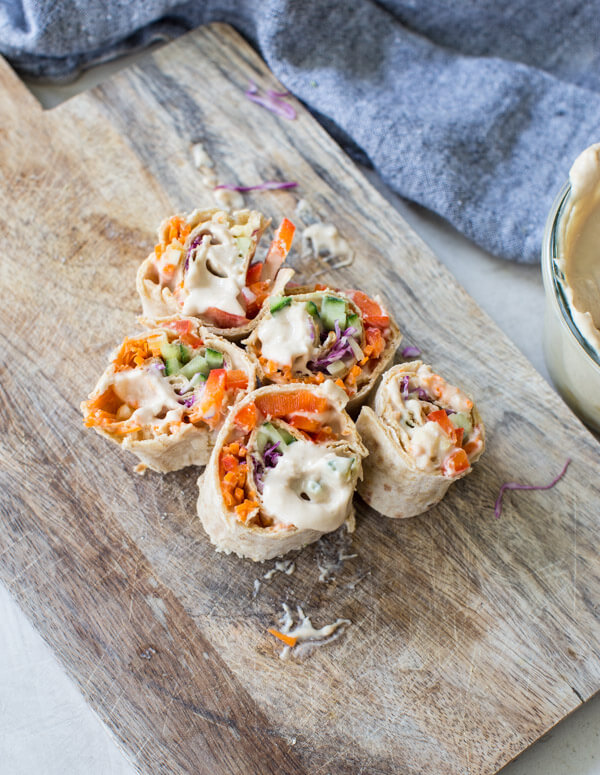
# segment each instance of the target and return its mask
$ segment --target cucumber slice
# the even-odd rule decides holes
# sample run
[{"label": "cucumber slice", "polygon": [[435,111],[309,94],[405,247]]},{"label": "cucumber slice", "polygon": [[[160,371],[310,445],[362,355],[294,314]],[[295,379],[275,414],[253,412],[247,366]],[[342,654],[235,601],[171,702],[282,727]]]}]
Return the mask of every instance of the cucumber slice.
[{"label": "cucumber slice", "polygon": [[210,370],[222,368],[224,359],[222,353],[211,348],[207,348],[205,355],[206,361]]},{"label": "cucumber slice", "polygon": [[281,296],[272,298],[270,305],[270,311],[272,314],[282,309],[291,304],[292,299],[288,296]]},{"label": "cucumber slice", "polygon": [[459,412],[454,414],[449,415],[449,419],[456,428],[463,428],[466,436],[472,431],[473,427],[471,420],[468,414],[463,412]]},{"label": "cucumber slice", "polygon": [[323,300],[321,308],[321,317],[325,325],[328,330],[334,330],[335,326],[335,321],[337,320],[342,331],[346,328],[347,310],[346,302],[342,299],[334,297],[326,296]]},{"label": "cucumber slice", "polygon": [[316,305],[313,301],[307,301],[306,303],[306,307],[307,311],[311,316],[315,318],[320,319],[319,313],[318,309]]},{"label": "cucumber slice", "polygon": [[258,450],[262,454],[266,446],[270,444],[280,443],[280,444],[285,447],[297,440],[288,432],[282,428],[276,428],[270,421],[262,425],[259,429],[256,436]]},{"label": "cucumber slice", "polygon": [[207,381],[207,376],[200,372],[196,372],[192,377],[190,381],[190,386],[193,388],[199,384]]},{"label": "cucumber slice", "polygon": [[338,360],[340,361],[335,361],[326,367],[327,371],[332,377],[336,378],[341,375],[345,370],[346,372],[347,367],[342,360]]},{"label": "cucumber slice", "polygon": [[286,446],[288,446],[296,441],[296,438],[285,429],[283,428],[276,429],[283,441]]},{"label": "cucumber slice", "polygon": [[352,336],[357,339],[361,339],[362,335],[363,326],[360,317],[357,313],[352,313],[347,316],[347,327],[354,327],[358,332]]},{"label": "cucumber slice", "polygon": [[191,351],[184,345],[180,343],[178,346],[179,350],[179,354],[178,357],[182,364],[185,364],[189,362],[191,357]]},{"label": "cucumber slice", "polygon": [[165,361],[169,359],[180,359],[180,346],[174,343],[170,343],[167,341],[163,341],[165,342],[161,342],[160,349],[161,355]]},{"label": "cucumber slice", "polygon": [[328,466],[335,471],[343,475],[349,476],[354,466],[355,461],[355,457],[349,458],[336,456],[335,459],[328,461]]},{"label": "cucumber slice", "polygon": [[198,355],[193,358],[185,365],[180,369],[180,373],[187,378],[190,379],[197,373],[207,376],[210,370],[208,363],[206,358],[200,355]]},{"label": "cucumber slice", "polygon": [[236,237],[235,240],[238,250],[238,252],[241,257],[245,257],[249,252],[252,245],[252,240],[248,237]]},{"label": "cucumber slice", "polygon": [[165,360],[165,374],[168,376],[178,374],[181,367],[181,363],[177,357],[170,357]]}]

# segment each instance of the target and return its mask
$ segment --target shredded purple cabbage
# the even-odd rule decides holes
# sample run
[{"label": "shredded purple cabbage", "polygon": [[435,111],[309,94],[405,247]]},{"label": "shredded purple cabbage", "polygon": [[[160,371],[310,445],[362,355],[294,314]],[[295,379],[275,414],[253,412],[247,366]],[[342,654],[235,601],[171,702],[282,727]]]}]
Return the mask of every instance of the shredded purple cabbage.
[{"label": "shredded purple cabbage", "polygon": [[514,482],[505,483],[501,486],[499,494],[494,507],[494,514],[497,519],[501,516],[503,495],[506,490],[547,490],[553,488],[561,479],[565,474],[572,460],[568,458],[562,470],[549,484],[541,486],[529,485],[525,485]]},{"label": "shredded purple cabbage", "polygon": [[263,452],[263,457],[265,468],[274,468],[276,465],[279,457],[283,454],[279,447],[281,442],[279,441],[277,442],[266,446]]},{"label": "shredded purple cabbage", "polygon": [[410,380],[410,376],[406,375],[401,378],[401,395],[404,400],[408,399],[409,395],[408,389]]},{"label": "shredded purple cabbage", "polygon": [[403,358],[417,357],[421,354],[421,350],[414,346],[407,346],[402,350],[401,354]]},{"label": "shredded purple cabbage", "polygon": [[342,333],[340,329],[339,322],[336,320],[334,324],[335,328],[336,340],[329,351],[316,360],[308,362],[307,367],[313,371],[319,371],[326,372],[328,366],[348,355],[354,356],[354,352],[348,341],[349,337],[357,333],[357,329],[352,326],[347,327]]},{"label": "shredded purple cabbage", "polygon": [[164,372],[166,367],[164,363],[159,363],[155,361],[148,365],[150,369],[163,373]]},{"label": "shredded purple cabbage", "polygon": [[256,456],[252,455],[251,457],[253,464],[254,478],[258,491],[262,494],[264,486],[264,478],[265,468],[262,462]]},{"label": "shredded purple cabbage", "polygon": [[195,397],[196,396],[192,395],[185,398],[180,402],[188,408],[192,406],[195,402]]},{"label": "shredded purple cabbage", "polygon": [[188,249],[184,266],[184,275],[188,271],[190,259],[190,257],[195,248],[197,248],[201,243],[204,235],[197,235],[192,241]]},{"label": "shredded purple cabbage", "polygon": [[401,394],[403,399],[406,400],[408,399],[410,395],[416,392],[417,396],[420,400],[428,402],[432,402],[432,400],[428,393],[423,388],[419,387],[415,390],[409,391],[409,386],[410,378],[407,374],[401,378]]},{"label": "shredded purple cabbage", "polygon": [[258,86],[251,81],[249,87],[244,94],[248,99],[260,105],[280,117],[292,120],[296,119],[297,114],[294,108],[289,104],[284,101],[283,97],[287,95],[268,90],[265,96],[261,96],[258,92]]},{"label": "shredded purple cabbage", "polygon": [[221,184],[216,186],[214,190],[225,189],[225,190],[241,192],[243,193],[255,190],[267,190],[290,189],[298,186],[298,183],[294,181],[281,182],[275,181],[266,181],[258,184],[246,186],[242,186],[230,184]]}]

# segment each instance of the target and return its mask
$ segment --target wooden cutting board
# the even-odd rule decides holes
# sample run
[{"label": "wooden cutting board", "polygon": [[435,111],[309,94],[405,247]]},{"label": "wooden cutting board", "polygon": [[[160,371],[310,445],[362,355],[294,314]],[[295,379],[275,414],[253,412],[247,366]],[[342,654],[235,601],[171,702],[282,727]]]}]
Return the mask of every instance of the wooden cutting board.
[{"label": "wooden cutting board", "polygon": [[[278,118],[243,98],[250,79],[267,88],[280,88],[256,54],[229,27],[214,25],[189,34],[97,88],[45,113],[5,63],[0,63],[0,221],[2,228],[2,402],[0,575],[101,718],[106,722],[141,772],[281,773],[493,773],[599,689],[598,443],[302,107],[295,122]],[[283,214],[304,225],[295,207],[301,196],[323,221],[335,223],[357,252],[353,265],[320,278],[386,295],[408,343],[420,345],[425,359],[474,394],[488,427],[488,450],[472,475],[452,487],[444,502],[424,516],[403,522],[384,519],[357,500],[358,527],[345,553],[354,554],[328,581],[319,581],[319,564],[337,548],[330,538],[299,553],[294,574],[261,578],[272,567],[215,554],[195,514],[197,470],[135,476],[132,459],[83,427],[78,407],[104,368],[108,352],[130,330],[140,309],[134,286],[136,267],[153,245],[155,227],[166,214],[212,203],[211,193],[193,162],[191,146],[197,142],[211,156],[218,181],[248,184],[267,179],[297,180],[299,189],[246,196],[246,202],[278,220]],[[353,621],[340,638],[300,659],[280,660],[278,643],[265,632],[278,621],[282,603],[301,605],[317,627],[342,617]],[[574,460],[566,476],[552,491],[507,494],[503,516],[496,521],[492,508],[502,481],[547,482],[559,472],[568,456]],[[305,276],[315,269],[296,254],[290,261]],[[253,599],[254,579],[262,580],[261,592]]]}]

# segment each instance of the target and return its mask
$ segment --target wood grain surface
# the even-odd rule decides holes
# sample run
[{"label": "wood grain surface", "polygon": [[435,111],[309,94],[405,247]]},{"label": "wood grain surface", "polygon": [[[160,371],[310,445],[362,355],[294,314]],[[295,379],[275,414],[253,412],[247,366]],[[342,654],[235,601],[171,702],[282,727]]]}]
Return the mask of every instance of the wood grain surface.
[{"label": "wood grain surface", "polygon": [[[279,119],[242,97],[250,79],[269,89],[279,86],[261,61],[230,28],[216,25],[193,32],[92,91],[44,113],[6,64],[0,61],[0,220],[3,236],[0,320],[2,343],[0,576],[138,768],[147,773],[493,773],[600,688],[598,514],[598,443],[300,105],[296,122]],[[408,343],[420,345],[425,359],[475,396],[487,426],[488,450],[472,475],[454,485],[442,503],[424,516],[402,522],[384,519],[357,500],[358,530],[345,544],[349,558],[328,581],[319,581],[319,564],[338,549],[332,536],[298,554],[294,575],[276,574],[253,599],[253,583],[271,568],[215,554],[195,514],[197,470],[136,476],[130,459],[84,427],[77,407],[104,368],[108,352],[134,325],[139,306],[134,287],[136,267],[152,246],[157,223],[171,212],[211,204],[211,192],[192,161],[191,145],[200,142],[213,161],[218,181],[248,184],[267,179],[298,180],[299,189],[246,195],[246,204],[305,226],[295,207],[301,196],[320,220],[335,223],[357,252],[354,265],[321,278],[386,295]],[[339,639],[300,658],[280,661],[278,643],[265,632],[278,621],[282,602],[301,605],[317,627],[343,616],[353,622]],[[502,481],[548,482],[560,470],[567,456],[574,460],[565,478],[552,491],[507,493],[502,518],[494,520],[493,505]],[[296,252],[290,261],[307,280],[316,268]]]}]

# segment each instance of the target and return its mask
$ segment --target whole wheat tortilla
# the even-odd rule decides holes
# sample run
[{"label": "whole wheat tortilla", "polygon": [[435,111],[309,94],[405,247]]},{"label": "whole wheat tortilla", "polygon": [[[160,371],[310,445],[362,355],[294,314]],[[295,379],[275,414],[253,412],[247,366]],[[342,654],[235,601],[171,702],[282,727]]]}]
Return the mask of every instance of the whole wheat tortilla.
[{"label": "whole wheat tortilla", "polygon": [[[443,498],[450,485],[470,472],[471,467],[453,478],[444,476],[441,472],[429,472],[418,469],[398,433],[380,418],[385,409],[383,386],[400,375],[414,375],[422,363],[418,361],[396,365],[385,373],[370,406],[363,407],[357,421],[357,429],[370,454],[363,463],[364,477],[358,485],[358,492],[368,505],[386,516],[393,518],[408,518],[423,513],[436,504]],[[481,427],[483,445],[480,453],[471,460],[471,464],[477,461],[485,449],[485,431],[479,412],[474,404],[472,411],[473,422]]]},{"label": "whole wheat tortilla", "polygon": [[[256,561],[262,561],[281,556],[292,550],[296,550],[319,539],[324,532],[307,529],[299,529],[292,525],[275,525],[268,527],[245,525],[238,520],[234,510],[227,507],[222,498],[219,476],[219,458],[221,450],[234,428],[234,411],[230,413],[217,438],[208,464],[198,480],[199,494],[197,505],[198,515],[211,541],[218,551],[235,554]],[[336,442],[334,448],[351,451],[357,458],[358,464],[353,475],[353,486],[362,474],[362,460],[367,452],[360,440],[355,425],[345,410],[346,397],[342,390],[337,388],[337,404],[331,402],[340,423],[343,440]],[[260,388],[247,396],[236,405],[236,412],[263,394],[274,393],[290,393],[305,390],[329,396],[330,390],[317,386],[295,383],[287,385],[272,385]],[[354,509],[350,498],[345,522],[351,531],[354,526]]]}]

